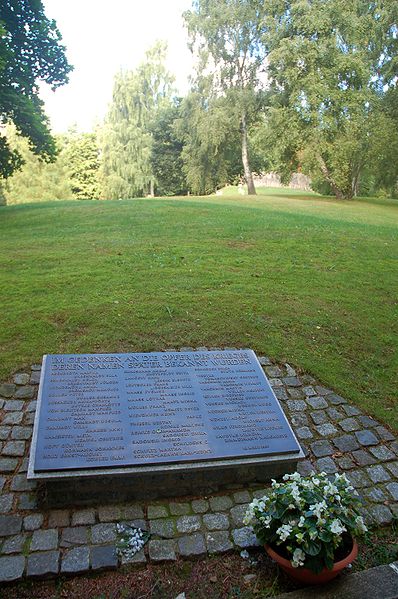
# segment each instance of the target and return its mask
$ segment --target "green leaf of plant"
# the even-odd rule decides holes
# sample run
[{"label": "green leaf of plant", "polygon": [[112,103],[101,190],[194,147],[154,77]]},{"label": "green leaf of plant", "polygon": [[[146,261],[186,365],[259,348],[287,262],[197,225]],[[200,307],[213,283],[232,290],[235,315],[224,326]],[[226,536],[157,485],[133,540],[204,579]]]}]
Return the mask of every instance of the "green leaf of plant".
[{"label": "green leaf of plant", "polygon": [[319,534],[319,539],[324,542],[327,543],[329,543],[330,542],[332,538],[332,534],[328,531],[321,531]]},{"label": "green leaf of plant", "polygon": [[305,547],[305,551],[308,555],[313,556],[315,556],[319,554],[321,550],[321,544],[316,542],[317,541],[307,541],[307,542],[304,547]]},{"label": "green leaf of plant", "polygon": [[329,555],[325,555],[324,558],[324,562],[326,567],[330,570],[333,568],[334,562],[333,557],[332,559]]}]

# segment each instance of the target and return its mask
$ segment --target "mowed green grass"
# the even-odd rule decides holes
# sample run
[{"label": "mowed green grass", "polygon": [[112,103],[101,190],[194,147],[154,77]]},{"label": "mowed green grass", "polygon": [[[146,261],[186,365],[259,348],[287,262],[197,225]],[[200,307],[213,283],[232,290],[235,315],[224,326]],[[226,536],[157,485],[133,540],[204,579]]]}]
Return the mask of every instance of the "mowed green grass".
[{"label": "mowed green grass", "polygon": [[250,198],[243,196],[44,203],[0,208],[0,269],[1,285],[0,340],[0,374],[3,381],[15,371],[40,360],[44,353],[151,351],[184,346],[249,347],[276,360],[289,363],[304,370],[398,431],[397,388],[397,240],[398,202],[383,200],[338,201],[310,194],[268,190],[267,195]]}]

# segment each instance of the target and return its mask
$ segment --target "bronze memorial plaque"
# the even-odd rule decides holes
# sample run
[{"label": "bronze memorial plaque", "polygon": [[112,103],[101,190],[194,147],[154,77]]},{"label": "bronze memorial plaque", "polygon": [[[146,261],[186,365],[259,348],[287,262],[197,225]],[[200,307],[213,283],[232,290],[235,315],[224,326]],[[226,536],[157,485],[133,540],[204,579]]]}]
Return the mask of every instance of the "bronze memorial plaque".
[{"label": "bronze memorial plaque", "polygon": [[300,447],[293,433],[253,351],[249,350],[222,351],[66,355],[48,355],[44,357],[35,424],[34,472],[120,467],[187,462],[276,454],[299,453]]}]

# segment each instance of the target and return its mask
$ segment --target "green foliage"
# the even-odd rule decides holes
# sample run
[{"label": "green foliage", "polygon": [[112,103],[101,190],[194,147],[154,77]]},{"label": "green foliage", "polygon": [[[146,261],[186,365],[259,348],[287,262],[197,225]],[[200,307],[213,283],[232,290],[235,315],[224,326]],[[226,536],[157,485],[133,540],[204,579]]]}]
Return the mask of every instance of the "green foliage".
[{"label": "green foliage", "polygon": [[[264,31],[265,3],[251,0],[194,0],[192,11],[188,11],[184,14],[192,40],[191,47],[197,50],[200,58],[197,84],[202,95],[204,90],[203,79],[209,87],[208,94],[203,100],[210,107],[213,102],[217,103],[216,111],[222,106],[226,113],[223,120],[234,124],[229,132],[239,131],[241,142],[242,164],[250,195],[255,193],[249,156],[248,129],[258,118],[259,98],[258,88],[260,71],[264,68],[263,62],[266,54],[265,48],[261,41]],[[208,126],[209,132],[214,125],[209,118]],[[224,131],[224,135],[228,136],[228,131]]]},{"label": "green foliage", "polygon": [[[350,198],[359,192],[361,175],[369,169],[377,156],[381,138],[396,128],[393,121],[384,114],[382,107],[382,91],[379,78],[381,57],[377,37],[380,30],[378,3],[370,4],[363,0],[348,2],[341,0],[288,1],[276,0],[269,3],[270,14],[266,20],[268,28],[263,41],[271,50],[268,59],[274,94],[272,104],[267,114],[264,137],[274,148],[274,164],[284,175],[290,173],[299,165],[317,181],[326,181],[336,196]],[[383,160],[391,164],[397,159],[395,143],[383,150]],[[385,38],[383,48],[396,46],[396,41]],[[385,65],[390,70],[394,62],[390,56]],[[390,26],[387,36],[394,37]]]},{"label": "green foliage", "polygon": [[192,92],[184,100],[181,107],[180,118],[176,123],[176,132],[183,145],[182,156],[183,168],[189,188],[195,194],[204,195],[210,193],[236,179],[242,171],[242,165],[239,155],[239,133],[234,119],[228,109],[228,104],[223,96],[208,102],[202,88]]},{"label": "green foliage", "polygon": [[[60,44],[61,36],[54,22],[45,17],[43,3],[39,0],[3,0],[1,4],[0,27],[0,124],[12,120],[18,131],[28,139],[32,151],[47,160],[52,160],[56,153],[56,147],[48,126],[48,121],[43,109],[43,103],[38,96],[37,81],[40,80],[50,85],[54,89],[68,81],[68,73],[72,70],[65,56],[65,48]],[[7,140],[3,136],[0,140],[0,177],[6,178],[21,165],[21,156],[9,147]]]},{"label": "green foliage", "polygon": [[23,160],[21,154],[15,150],[11,149],[7,140],[5,133],[5,128],[3,124],[3,130],[0,134],[0,179],[5,179],[10,176],[16,171],[21,168],[23,164]]},{"label": "green foliage", "polygon": [[187,190],[187,184],[183,169],[183,164],[182,155],[183,146],[182,142],[178,139],[175,128],[176,121],[180,118],[180,103],[176,103],[165,107],[159,110],[151,126],[152,142],[151,163],[156,183],[156,194],[161,196],[182,195],[186,194]]},{"label": "green foliage", "polygon": [[57,160],[52,163],[43,162],[38,156],[33,153],[27,139],[18,135],[15,126],[8,125],[7,130],[7,141],[11,150],[17,152],[23,162],[23,167],[7,179],[3,184],[4,194],[7,204],[17,204],[29,202],[40,202],[57,199],[68,199],[73,197],[67,167],[67,162],[62,152],[63,144],[63,138],[56,138],[56,147],[59,154]]},{"label": "green foliage", "polygon": [[72,130],[68,135],[64,136],[64,147],[62,151],[62,157],[67,166],[68,175],[73,195],[76,199],[99,199],[101,196],[101,189],[99,171],[100,164],[97,137],[96,133],[83,133],[79,134]]},{"label": "green foliage", "polygon": [[382,97],[379,102],[379,113],[377,118],[370,120],[370,126],[369,126],[371,142],[372,146],[367,148],[367,154],[365,153],[367,159],[363,177],[361,183],[360,194],[366,193],[366,195],[382,195],[394,197],[398,197],[398,88],[395,86],[389,88]]},{"label": "green foliage", "polygon": [[[259,81],[259,71],[263,66],[265,54],[264,46],[260,44],[261,37],[265,31],[263,22],[266,12],[263,2],[247,0],[193,0],[193,11],[187,11],[184,15],[192,39],[191,44],[192,50],[198,43],[198,50],[203,63],[201,67],[209,63],[209,53],[215,62],[214,70],[217,75],[219,88],[226,90],[233,89],[241,90],[253,88]],[[243,106],[246,100],[242,97]]]},{"label": "green foliage", "polygon": [[[252,136],[252,145],[254,150],[260,157],[264,171],[276,171],[281,177],[282,182],[288,184],[291,178],[292,173],[297,172],[301,168],[299,157],[302,141],[301,126],[299,116],[297,112],[290,112],[286,106],[279,105],[277,108],[269,106],[258,125],[254,128]],[[274,98],[272,102],[276,103],[278,99]]]},{"label": "green foliage", "polygon": [[372,4],[374,8],[375,26],[375,35],[372,39],[369,48],[373,53],[378,63],[378,68],[377,73],[380,86],[386,84],[395,87],[398,74],[398,4],[396,0],[377,0]]},{"label": "green foliage", "polygon": [[336,550],[343,545],[345,537],[355,537],[367,531],[360,513],[361,501],[353,494],[354,488],[345,475],[335,474],[333,480],[329,480],[327,473],[323,472],[304,477],[297,473],[284,475],[282,483],[273,481],[271,491],[259,499],[254,499],[249,505],[244,521],[245,525],[252,524],[256,535],[262,543],[268,544],[277,551],[279,546],[284,549],[293,567],[306,567],[318,574],[325,568],[332,570],[334,563],[334,555]]},{"label": "green foliage", "polygon": [[6,199],[4,187],[4,182],[3,184],[0,180],[0,206],[3,206],[7,204]]},{"label": "green foliage", "polygon": [[133,72],[120,72],[115,78],[112,103],[101,136],[102,162],[101,170],[104,182],[104,197],[108,199],[129,198],[153,193],[155,178],[151,162],[152,146],[152,135],[150,131],[159,110],[170,104],[173,91],[173,79],[164,66],[166,48],[165,44],[159,42],[146,53],[146,60]]}]

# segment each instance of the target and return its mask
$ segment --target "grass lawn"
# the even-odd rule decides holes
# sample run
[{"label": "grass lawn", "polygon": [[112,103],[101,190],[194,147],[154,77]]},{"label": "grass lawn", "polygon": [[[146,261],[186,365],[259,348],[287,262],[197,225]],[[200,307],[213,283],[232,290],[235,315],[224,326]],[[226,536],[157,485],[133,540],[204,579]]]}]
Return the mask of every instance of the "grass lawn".
[{"label": "grass lawn", "polygon": [[15,370],[41,360],[43,353],[150,351],[182,346],[251,347],[257,352],[302,368],[398,431],[397,375],[398,201],[383,200],[338,201],[316,195],[270,189],[253,199],[240,195],[119,201],[54,202],[0,207],[0,281],[2,292],[2,309],[0,315],[0,375],[4,381]]}]

